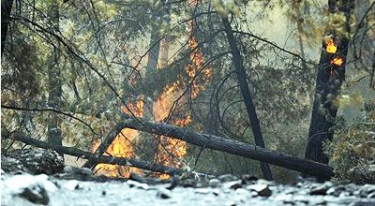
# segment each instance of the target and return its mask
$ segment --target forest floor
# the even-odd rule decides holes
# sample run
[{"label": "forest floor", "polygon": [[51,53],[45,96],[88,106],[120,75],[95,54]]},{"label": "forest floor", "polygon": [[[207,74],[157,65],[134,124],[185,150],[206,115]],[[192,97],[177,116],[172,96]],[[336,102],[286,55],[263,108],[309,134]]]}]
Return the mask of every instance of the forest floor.
[{"label": "forest floor", "polygon": [[343,184],[329,182],[321,183],[316,183],[308,181],[302,181],[293,185],[285,185],[249,177],[237,178],[231,175],[223,175],[218,177],[202,178],[197,177],[183,180],[179,178],[166,181],[142,182],[131,180],[116,180],[100,179],[84,181],[63,175],[55,176],[40,175],[20,174],[16,175],[6,174],[2,171],[1,180],[1,205],[11,206],[16,205],[24,206],[41,204],[54,206],[73,205],[150,205],[200,205],[204,206],[213,205],[233,206],[240,205],[375,205],[375,185],[357,185],[349,183]]}]

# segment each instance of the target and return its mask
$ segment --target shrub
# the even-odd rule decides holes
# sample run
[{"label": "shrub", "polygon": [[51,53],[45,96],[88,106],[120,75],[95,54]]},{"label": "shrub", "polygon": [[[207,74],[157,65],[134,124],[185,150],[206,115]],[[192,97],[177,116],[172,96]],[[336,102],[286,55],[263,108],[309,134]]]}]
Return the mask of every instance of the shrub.
[{"label": "shrub", "polygon": [[364,111],[364,117],[351,126],[344,126],[336,132],[333,140],[331,143],[327,143],[325,148],[327,153],[330,158],[330,164],[334,169],[336,180],[349,180],[358,183],[375,183],[375,99],[365,104]]}]

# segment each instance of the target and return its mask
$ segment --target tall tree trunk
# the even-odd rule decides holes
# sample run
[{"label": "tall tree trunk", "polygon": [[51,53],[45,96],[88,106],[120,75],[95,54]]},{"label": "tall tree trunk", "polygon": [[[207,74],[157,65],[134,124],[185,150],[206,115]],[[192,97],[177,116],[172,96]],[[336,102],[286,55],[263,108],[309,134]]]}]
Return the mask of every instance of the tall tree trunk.
[{"label": "tall tree trunk", "polygon": [[159,53],[160,51],[160,59],[158,64],[158,68],[162,68],[167,66],[168,64],[169,47],[170,42],[170,38],[167,36],[165,36],[162,41]]},{"label": "tall tree trunk", "polygon": [[[61,88],[60,71],[60,47],[58,41],[54,41],[54,45],[53,52],[50,57],[48,72],[48,89],[49,87],[48,103],[49,107],[59,111],[61,104],[61,100],[62,92]],[[62,139],[60,125],[60,121],[58,115],[55,113],[51,113],[48,125],[48,142],[52,144],[58,145],[62,145]],[[51,25],[51,30],[56,33],[59,29],[59,11],[58,4],[57,0],[53,0],[49,6],[49,10],[48,15]]]},{"label": "tall tree trunk", "polygon": [[1,53],[5,52],[4,51],[5,42],[7,34],[8,28],[10,21],[10,14],[12,9],[13,1],[14,0],[2,0],[1,3]]},{"label": "tall tree trunk", "polygon": [[[328,2],[330,14],[333,14],[341,12],[345,15],[346,19],[345,34],[341,34],[332,29],[329,34],[333,37],[331,38],[336,45],[337,51],[329,54],[326,50],[327,47],[326,42],[323,42],[322,51],[318,68],[318,72],[316,81],[316,85],[314,102],[308,140],[306,149],[305,158],[319,162],[324,164],[328,164],[328,157],[324,154],[323,147],[323,143],[326,141],[331,141],[334,133],[332,130],[333,123],[337,113],[338,105],[335,101],[339,94],[341,85],[345,78],[345,61],[348,50],[349,40],[347,37],[350,32],[349,23],[349,18],[354,6],[354,0],[338,0],[340,1],[330,0]],[[331,62],[336,58],[342,58],[344,62],[340,65],[337,65]]]},{"label": "tall tree trunk", "polygon": [[[222,21],[224,26],[227,37],[231,50],[233,58],[233,62],[237,71],[237,74],[241,92],[243,97],[249,118],[251,122],[252,131],[254,136],[256,145],[264,148],[265,146],[263,139],[259,121],[257,115],[255,107],[248,85],[247,78],[246,80],[247,75],[244,67],[242,61],[240,52],[236,44],[236,41],[234,37],[232,29],[228,20],[226,17],[222,17]],[[263,175],[265,179],[269,180],[273,180],[272,174],[270,168],[268,164],[264,162],[260,162]]]},{"label": "tall tree trunk", "polygon": [[153,24],[151,32],[150,47],[149,56],[147,65],[146,70],[146,78],[152,74],[155,69],[156,71],[158,64],[159,55],[160,47],[160,37],[159,30],[158,32],[159,27]]}]

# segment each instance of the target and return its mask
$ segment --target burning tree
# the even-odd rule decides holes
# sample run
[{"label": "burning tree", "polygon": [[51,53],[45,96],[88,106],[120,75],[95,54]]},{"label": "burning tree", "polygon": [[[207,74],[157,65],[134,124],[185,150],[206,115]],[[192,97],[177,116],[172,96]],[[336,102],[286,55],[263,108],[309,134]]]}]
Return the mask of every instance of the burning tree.
[{"label": "burning tree", "polygon": [[348,53],[350,33],[350,21],[354,6],[354,1],[332,1],[330,0],[328,4],[329,6],[329,11],[332,18],[330,24],[328,35],[323,43],[323,48],[318,67],[318,72],[316,80],[316,86],[314,103],[308,141],[306,151],[305,158],[326,164],[328,163],[328,159],[323,150],[323,143],[326,141],[332,141],[334,120],[337,114],[338,106],[336,103],[340,93],[340,89],[342,84],[345,79],[345,59]]}]

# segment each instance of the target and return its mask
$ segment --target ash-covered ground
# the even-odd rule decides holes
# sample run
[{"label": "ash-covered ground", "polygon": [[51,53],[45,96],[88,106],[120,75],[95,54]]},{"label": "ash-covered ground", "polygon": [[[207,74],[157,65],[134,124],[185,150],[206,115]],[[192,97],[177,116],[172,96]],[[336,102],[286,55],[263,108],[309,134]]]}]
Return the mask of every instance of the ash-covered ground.
[{"label": "ash-covered ground", "polygon": [[60,174],[56,176],[22,174],[14,175],[2,173],[1,178],[1,205],[17,205],[21,206],[34,205],[68,206],[77,205],[83,206],[88,205],[153,205],[185,205],[189,206],[196,205],[221,205],[225,206],[246,205],[375,205],[375,185],[335,184],[331,182],[317,183],[306,181],[302,181],[294,185],[282,185],[248,176],[238,178],[231,175],[224,175],[217,177],[202,177],[198,175],[183,179],[176,177],[167,181],[146,181],[124,180],[92,179],[82,182],[84,171],[82,171],[79,180],[75,180],[71,174]]}]

